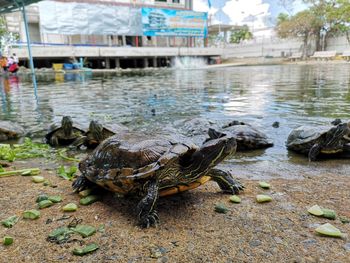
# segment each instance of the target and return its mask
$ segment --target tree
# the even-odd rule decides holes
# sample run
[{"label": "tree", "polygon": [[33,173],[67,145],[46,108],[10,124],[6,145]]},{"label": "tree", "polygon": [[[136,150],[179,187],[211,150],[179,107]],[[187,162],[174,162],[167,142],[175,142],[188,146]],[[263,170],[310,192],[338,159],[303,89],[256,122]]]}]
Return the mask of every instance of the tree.
[{"label": "tree", "polygon": [[242,28],[236,29],[231,30],[230,35],[230,43],[234,43],[237,44],[244,40],[248,40],[253,38],[253,36],[249,29],[247,25],[244,25]]},{"label": "tree", "polygon": [[[305,11],[300,12],[293,16],[289,16],[285,14],[279,16],[278,19],[276,29],[279,36],[284,38],[289,37],[302,37],[304,43],[312,36],[315,38],[316,50],[325,50],[328,38],[331,36],[342,34],[346,34],[348,42],[350,43],[350,37],[349,33],[350,27],[350,0],[304,0],[302,1],[309,6]],[[295,30],[298,24],[303,26],[299,30]],[[292,0],[291,0],[280,1],[289,3],[293,2]],[[306,35],[307,27],[310,31]],[[305,22],[307,24],[301,24]]]},{"label": "tree", "polygon": [[307,48],[311,37],[318,33],[317,29],[321,26],[320,19],[308,10],[300,12],[293,16],[289,16],[283,13],[278,16],[277,21],[276,30],[279,37],[284,38],[292,37],[296,37],[301,39],[303,43],[303,56],[307,56]]},{"label": "tree", "polygon": [[8,44],[16,41],[20,38],[19,37],[18,33],[9,32],[7,26],[6,22],[6,18],[4,16],[0,16],[0,50],[3,51],[5,51],[4,50]]}]

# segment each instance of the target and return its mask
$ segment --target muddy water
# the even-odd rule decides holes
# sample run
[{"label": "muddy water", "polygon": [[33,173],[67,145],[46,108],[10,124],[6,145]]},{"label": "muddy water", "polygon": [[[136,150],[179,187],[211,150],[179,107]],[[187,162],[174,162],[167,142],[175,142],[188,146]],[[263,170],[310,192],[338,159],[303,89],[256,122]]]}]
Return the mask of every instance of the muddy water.
[{"label": "muddy water", "polygon": [[[0,118],[17,121],[33,132],[41,130],[50,123],[67,114],[83,123],[87,123],[93,118],[109,122],[122,123],[132,129],[144,131],[161,130],[178,119],[201,117],[222,122],[236,119],[256,125],[273,139],[275,146],[264,151],[256,151],[249,153],[239,153],[222,165],[239,177],[248,178],[283,177],[294,178],[302,175],[313,176],[320,173],[331,172],[347,175],[350,171],[348,160],[332,160],[310,163],[304,157],[288,152],[285,147],[286,138],[291,130],[300,125],[313,125],[326,124],[335,118],[350,120],[350,64],[325,64],[319,65],[292,65],[237,67],[201,70],[149,70],[119,73],[39,74],[37,91],[32,86],[27,77],[1,77],[0,82]],[[281,125],[273,129],[272,124],[277,121]]]}]

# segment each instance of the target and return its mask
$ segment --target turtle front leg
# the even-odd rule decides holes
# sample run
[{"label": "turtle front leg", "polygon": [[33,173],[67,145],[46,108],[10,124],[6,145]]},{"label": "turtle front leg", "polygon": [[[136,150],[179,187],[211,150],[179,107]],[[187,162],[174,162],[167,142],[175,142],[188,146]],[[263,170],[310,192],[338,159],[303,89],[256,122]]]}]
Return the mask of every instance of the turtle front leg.
[{"label": "turtle front leg", "polygon": [[150,227],[151,226],[156,225],[159,223],[159,219],[156,209],[155,211],[156,205],[156,203],[159,197],[159,186],[157,181],[151,181],[147,186],[146,192],[147,192],[146,196],[138,203],[137,208],[138,220],[141,227],[146,228]]},{"label": "turtle front leg", "polygon": [[317,157],[320,153],[321,149],[321,146],[318,144],[314,144],[310,150],[309,151],[308,155],[309,161],[316,161]]},{"label": "turtle front leg", "polygon": [[211,169],[208,174],[212,179],[212,180],[216,182],[224,193],[233,194],[237,194],[244,189],[244,187],[239,181],[235,180],[229,172],[224,171],[217,169]]},{"label": "turtle front leg", "polygon": [[81,136],[77,138],[69,147],[69,148],[74,149],[74,148],[78,148],[85,144],[86,140],[87,140],[87,136]]},{"label": "turtle front leg", "polygon": [[91,187],[92,187],[96,186],[92,183],[82,174],[76,178],[72,184],[72,189],[73,187],[74,192],[79,192]]},{"label": "turtle front leg", "polygon": [[49,143],[50,145],[54,147],[59,146],[59,141],[57,136],[54,135],[50,138]]}]

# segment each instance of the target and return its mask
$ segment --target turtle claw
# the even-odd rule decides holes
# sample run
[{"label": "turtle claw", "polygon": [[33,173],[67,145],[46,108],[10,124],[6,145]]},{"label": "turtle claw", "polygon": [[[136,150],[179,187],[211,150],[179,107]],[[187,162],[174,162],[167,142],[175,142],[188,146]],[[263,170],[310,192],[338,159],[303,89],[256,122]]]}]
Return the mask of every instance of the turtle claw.
[{"label": "turtle claw", "polygon": [[233,179],[231,183],[232,183],[229,188],[230,189],[223,189],[224,194],[225,193],[232,194],[239,194],[239,192],[244,190],[244,185],[237,180],[235,180]]},{"label": "turtle claw", "polygon": [[146,215],[139,219],[139,223],[142,228],[148,228],[152,226],[156,226],[155,227],[159,224],[159,217],[156,211],[152,211],[150,214]]},{"label": "turtle claw", "polygon": [[87,181],[86,177],[81,175],[82,176],[77,177],[75,181],[72,183],[72,187],[74,191],[75,192],[79,192],[87,188],[88,184],[88,179]]}]

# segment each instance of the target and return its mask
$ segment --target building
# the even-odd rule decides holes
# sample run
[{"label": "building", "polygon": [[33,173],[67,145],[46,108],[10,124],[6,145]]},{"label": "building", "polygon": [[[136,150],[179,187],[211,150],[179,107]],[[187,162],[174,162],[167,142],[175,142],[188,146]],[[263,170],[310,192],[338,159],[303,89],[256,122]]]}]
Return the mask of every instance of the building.
[{"label": "building", "polygon": [[[84,60],[91,68],[98,68],[166,66],[169,59],[178,56],[207,56],[218,55],[218,50],[204,48],[207,35],[207,14],[193,11],[192,0],[57,0],[53,1],[42,1],[27,7],[27,12],[30,38],[32,46],[35,67],[51,67],[53,63],[64,63]],[[27,51],[25,47],[27,42],[22,18],[19,12],[6,15],[8,29],[19,34],[19,42],[11,45],[11,52],[15,52],[24,64],[28,57]]]}]

